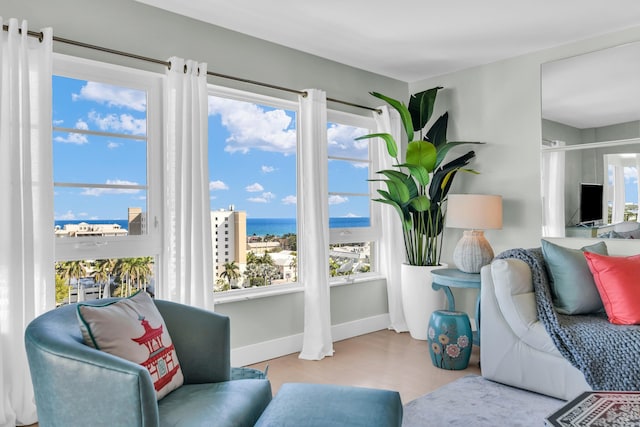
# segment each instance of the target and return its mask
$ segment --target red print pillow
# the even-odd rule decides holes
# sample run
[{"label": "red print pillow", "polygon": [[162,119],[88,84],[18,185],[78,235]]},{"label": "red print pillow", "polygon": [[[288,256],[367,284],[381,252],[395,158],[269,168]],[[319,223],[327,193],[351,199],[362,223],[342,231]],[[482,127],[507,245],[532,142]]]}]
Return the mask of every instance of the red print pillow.
[{"label": "red print pillow", "polygon": [[616,324],[640,324],[640,254],[628,257],[620,257],[606,256],[585,252],[584,256],[593,275],[595,283],[600,295],[610,322]]}]

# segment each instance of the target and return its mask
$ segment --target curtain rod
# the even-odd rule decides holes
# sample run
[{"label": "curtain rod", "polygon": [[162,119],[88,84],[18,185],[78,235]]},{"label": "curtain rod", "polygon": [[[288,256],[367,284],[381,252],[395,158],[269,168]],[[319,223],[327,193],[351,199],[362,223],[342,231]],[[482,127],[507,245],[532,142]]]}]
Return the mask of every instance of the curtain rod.
[{"label": "curtain rod", "polygon": [[[108,53],[157,64],[170,68],[170,62],[117,50],[64,38],[53,35],[53,41]],[[261,82],[209,71],[207,71],[207,75],[251,84],[288,92],[297,94],[306,97],[307,92]],[[378,109],[333,98],[327,97],[327,101],[377,112],[380,115],[382,110]],[[38,38],[41,42],[43,38],[43,32],[28,31],[28,36]],[[3,24],[3,30],[8,32],[8,25]],[[22,33],[21,28],[18,33]]]}]

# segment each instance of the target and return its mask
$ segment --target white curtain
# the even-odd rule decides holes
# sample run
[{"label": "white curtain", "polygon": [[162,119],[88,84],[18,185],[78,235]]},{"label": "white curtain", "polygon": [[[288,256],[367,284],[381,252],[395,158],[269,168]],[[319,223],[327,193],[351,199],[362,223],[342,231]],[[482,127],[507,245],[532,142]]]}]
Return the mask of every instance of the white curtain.
[{"label": "white curtain", "polygon": [[302,351],[299,355],[300,359],[319,360],[334,354],[331,331],[329,280],[329,241],[327,139],[326,95],[322,90],[308,89],[306,97],[300,96],[299,131],[299,169],[297,207],[298,214],[299,258],[299,279],[304,289],[304,330]]},{"label": "white curtain", "polygon": [[213,311],[213,264],[209,193],[208,185],[208,99],[206,78],[207,64],[172,57],[165,81],[165,116],[164,160],[166,180],[165,184],[164,240],[162,285],[157,289],[159,297]]},{"label": "white curtain", "polygon": [[[543,236],[548,237],[565,237],[565,151],[548,151],[542,150],[542,168],[541,181],[543,207],[542,226]],[[559,147],[564,146],[564,142],[560,141],[554,141],[552,147]]]},{"label": "white curtain", "polygon": [[618,158],[616,163],[613,167],[613,193],[612,216],[612,223],[614,224],[619,223],[624,221],[625,199],[625,190],[624,167]]},{"label": "white curtain", "polygon": [[[373,202],[372,209],[375,216],[380,219],[380,229],[381,233],[377,253],[377,258],[380,271],[387,279],[388,308],[390,317],[390,328],[398,332],[404,332],[408,330],[403,310],[401,289],[400,266],[405,260],[405,253],[402,230],[402,226],[398,218],[397,213],[392,207],[385,204]],[[382,113],[373,112],[377,127],[376,133],[389,133],[400,145],[401,137],[401,123],[399,113],[395,110],[391,110],[386,106],[379,107]],[[373,141],[376,161],[373,166],[375,171],[392,168],[393,161],[388,154],[385,141],[380,138]],[[375,188],[382,188],[381,183],[376,183]]]},{"label": "white curtain", "polygon": [[0,368],[0,426],[11,426],[34,423],[37,419],[33,390],[24,347],[24,329],[32,319],[55,306],[53,208],[52,160],[51,132],[52,29],[43,29],[43,41],[27,36],[28,26],[25,20],[20,25],[16,19],[9,19],[7,32],[3,31],[0,47],[0,223],[4,227],[0,253]]}]

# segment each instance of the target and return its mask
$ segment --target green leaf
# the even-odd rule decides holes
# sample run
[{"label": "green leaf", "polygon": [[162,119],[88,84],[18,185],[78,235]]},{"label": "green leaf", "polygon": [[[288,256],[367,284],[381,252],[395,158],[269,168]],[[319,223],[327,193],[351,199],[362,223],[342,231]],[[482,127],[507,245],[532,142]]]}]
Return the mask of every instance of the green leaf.
[{"label": "green leaf", "polygon": [[388,103],[392,107],[399,113],[406,133],[409,141],[413,140],[414,130],[412,122],[411,115],[408,109],[405,104],[392,98],[386,96],[382,94],[375,92],[371,92],[371,96],[372,95]]},{"label": "green leaf", "polygon": [[426,140],[434,144],[438,151],[447,141],[446,136],[448,124],[448,112],[446,112],[441,116],[440,116],[427,132],[425,139]]},{"label": "green leaf", "polygon": [[420,212],[424,212],[430,209],[431,204],[429,199],[426,195],[422,195],[418,197],[411,200],[411,205],[416,211]]},{"label": "green leaf", "polygon": [[449,142],[444,145],[438,149],[437,156],[436,167],[438,167],[444,160],[449,151],[453,148],[457,146],[468,144],[485,144],[482,142],[478,142],[456,141],[454,142]]},{"label": "green leaf", "polygon": [[[422,130],[426,125],[433,113],[435,101],[436,99],[438,90],[443,88],[441,87],[437,87],[412,95],[410,98],[408,109],[411,115],[413,126],[415,130]],[[408,139],[412,141],[412,138]]]},{"label": "green leaf", "polygon": [[369,134],[365,135],[355,138],[355,140],[360,140],[374,138],[382,138],[386,143],[387,151],[392,158],[397,158],[397,144],[392,135],[387,133],[375,133],[373,134]]},{"label": "green leaf", "polygon": [[[429,189],[429,196],[432,202],[439,203],[446,198],[447,195],[456,172],[468,164],[471,159],[475,157],[475,151],[471,151],[463,155],[440,167],[433,173],[431,183]],[[453,172],[450,176],[450,172]]]},{"label": "green leaf", "polygon": [[409,212],[404,210],[400,205],[395,202],[391,200],[381,199],[374,199],[374,201],[382,203],[387,204],[394,207],[399,215],[404,229],[409,231],[412,227],[412,220]]},{"label": "green leaf", "polygon": [[[376,172],[385,176],[391,180],[392,179],[403,184],[407,188],[410,199],[418,195],[418,190],[416,185],[411,176],[396,170],[384,170]],[[397,165],[400,167],[401,165]]]},{"label": "green leaf", "polygon": [[407,145],[406,156],[406,164],[421,166],[429,172],[433,171],[435,167],[437,158],[437,151],[434,145],[426,141],[412,141]]},{"label": "green leaf", "polygon": [[412,177],[415,178],[418,183],[423,187],[428,185],[430,179],[429,175],[429,171],[425,168],[419,165],[407,164],[400,165],[401,166],[406,167],[410,172]]}]

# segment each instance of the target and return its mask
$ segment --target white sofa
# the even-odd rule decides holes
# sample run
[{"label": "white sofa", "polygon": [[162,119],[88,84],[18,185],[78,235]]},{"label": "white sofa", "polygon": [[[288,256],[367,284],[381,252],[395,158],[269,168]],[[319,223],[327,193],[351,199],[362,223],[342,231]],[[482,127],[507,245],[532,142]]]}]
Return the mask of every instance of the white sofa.
[{"label": "white sofa", "polygon": [[[494,381],[566,400],[572,399],[582,392],[591,389],[578,369],[572,366],[558,351],[544,327],[537,317],[535,297],[533,289],[531,269],[525,262],[514,259],[496,260],[481,270],[481,370],[484,377]],[[640,241],[633,241],[618,239],[605,239],[610,255],[630,255],[640,253]],[[557,244],[572,248],[577,248],[594,243],[596,239],[547,239]]]}]

